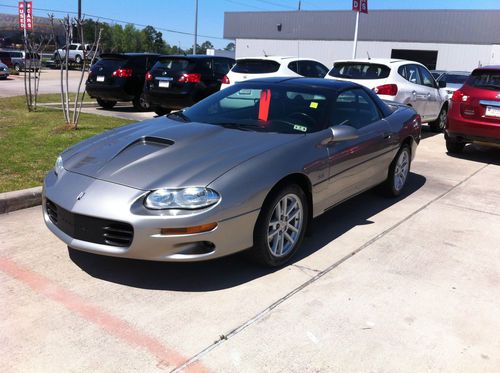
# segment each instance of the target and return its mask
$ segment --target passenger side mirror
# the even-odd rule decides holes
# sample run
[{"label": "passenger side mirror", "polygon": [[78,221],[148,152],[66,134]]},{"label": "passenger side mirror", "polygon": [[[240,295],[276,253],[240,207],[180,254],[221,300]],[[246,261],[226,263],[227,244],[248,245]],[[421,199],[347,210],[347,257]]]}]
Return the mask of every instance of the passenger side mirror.
[{"label": "passenger side mirror", "polygon": [[325,145],[333,143],[347,141],[357,139],[359,136],[358,130],[352,126],[344,125],[338,125],[330,127],[332,136],[324,142]]},{"label": "passenger side mirror", "polygon": [[446,88],[447,85],[445,81],[441,80],[437,82],[439,83],[438,84],[439,88]]}]

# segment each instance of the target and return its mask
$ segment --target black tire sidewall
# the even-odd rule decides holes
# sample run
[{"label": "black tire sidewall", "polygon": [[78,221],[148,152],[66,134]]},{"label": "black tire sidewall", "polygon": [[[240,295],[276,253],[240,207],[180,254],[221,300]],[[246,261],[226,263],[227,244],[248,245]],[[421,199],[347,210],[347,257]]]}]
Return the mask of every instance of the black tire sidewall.
[{"label": "black tire sidewall", "polygon": [[[390,195],[396,197],[400,195],[404,189],[406,185],[410,171],[411,167],[411,151],[409,146],[405,144],[400,149],[396,155],[389,169],[389,173],[387,182],[387,189]],[[401,188],[400,190],[396,190],[395,185],[395,171],[398,160],[401,155],[403,151],[407,151],[408,155],[408,163],[409,161],[408,169],[408,173],[405,180],[405,184]]]},{"label": "black tire sidewall", "polygon": [[[254,229],[254,245],[252,249],[254,258],[260,263],[270,267],[275,267],[283,265],[290,260],[300,247],[303,241],[307,228],[309,212],[309,207],[305,193],[297,184],[290,184],[275,191],[270,194],[263,205]],[[282,257],[275,257],[270,252],[267,243],[267,237],[269,222],[275,206],[286,194],[295,194],[300,200],[303,207],[303,225],[298,239],[292,250],[286,255]]]}]

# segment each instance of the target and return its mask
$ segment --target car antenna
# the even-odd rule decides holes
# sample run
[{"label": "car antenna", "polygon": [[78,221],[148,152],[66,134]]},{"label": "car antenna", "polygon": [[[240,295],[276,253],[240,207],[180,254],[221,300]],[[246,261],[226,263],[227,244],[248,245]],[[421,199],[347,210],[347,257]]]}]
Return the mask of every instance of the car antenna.
[{"label": "car antenna", "polygon": [[368,51],[366,52],[367,54],[368,60],[371,60],[371,58]]},{"label": "car antenna", "polygon": [[268,57],[268,56],[265,50],[263,50],[264,56],[267,57]]}]

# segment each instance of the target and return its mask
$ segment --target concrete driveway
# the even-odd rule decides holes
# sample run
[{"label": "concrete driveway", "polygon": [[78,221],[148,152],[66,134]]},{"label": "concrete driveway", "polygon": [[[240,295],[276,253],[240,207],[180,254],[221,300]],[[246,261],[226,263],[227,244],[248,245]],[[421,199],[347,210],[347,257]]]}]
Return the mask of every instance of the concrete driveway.
[{"label": "concrete driveway", "polygon": [[0,357],[0,372],[113,371],[169,371],[173,370],[227,372],[500,372],[500,193],[500,149],[468,151],[460,159],[446,155],[442,134],[423,139],[412,167],[407,193],[397,199],[384,199],[373,190],[335,208],[314,222],[314,235],[308,238],[294,263],[278,270],[267,270],[247,263],[242,254],[206,263],[157,263],[116,259],[70,251],[44,227],[40,206],[0,216]]},{"label": "concrete driveway", "polygon": [[[10,75],[8,79],[0,81],[0,98],[3,97],[17,96],[24,95],[24,72],[21,72],[19,76]],[[39,94],[54,93],[60,93],[60,70],[54,69],[55,70],[43,69],[41,73],[39,90]],[[69,70],[69,92],[76,92],[78,85],[81,73],[75,70]],[[86,74],[82,84],[82,89],[85,89]]]}]

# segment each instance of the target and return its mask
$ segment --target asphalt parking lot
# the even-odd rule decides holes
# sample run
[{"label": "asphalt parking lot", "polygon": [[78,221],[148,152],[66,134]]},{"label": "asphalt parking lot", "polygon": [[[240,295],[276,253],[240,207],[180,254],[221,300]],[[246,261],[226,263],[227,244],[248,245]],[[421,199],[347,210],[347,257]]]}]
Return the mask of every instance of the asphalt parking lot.
[{"label": "asphalt parking lot", "polygon": [[314,234],[307,238],[301,251],[292,264],[277,270],[267,270],[248,263],[242,254],[203,263],[157,263],[109,258],[71,251],[44,227],[40,206],[0,216],[0,313],[0,372],[41,371],[170,371],[175,370],[225,372],[421,372],[425,371],[500,372],[500,230],[500,149],[467,150],[460,159],[446,155],[442,134],[424,138],[420,145],[405,194],[397,199],[384,199],[373,190],[335,208],[314,222]]}]

